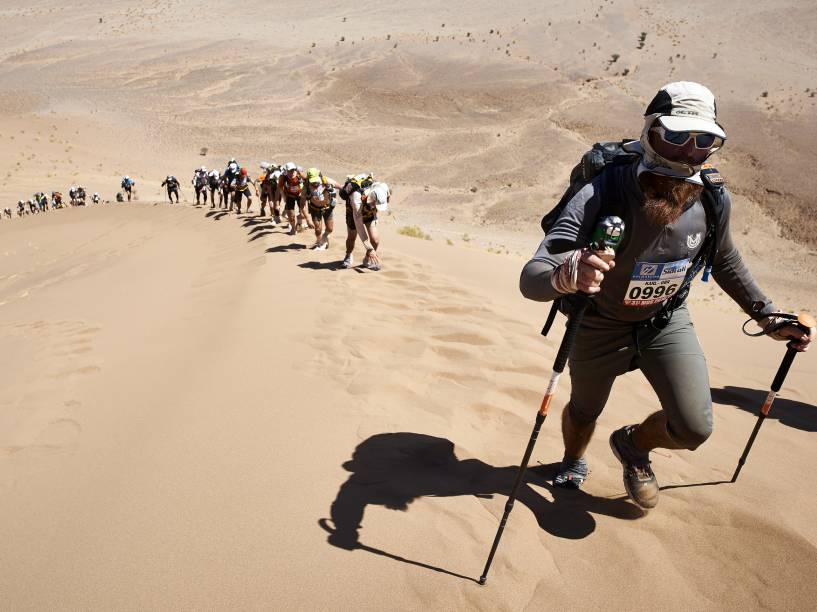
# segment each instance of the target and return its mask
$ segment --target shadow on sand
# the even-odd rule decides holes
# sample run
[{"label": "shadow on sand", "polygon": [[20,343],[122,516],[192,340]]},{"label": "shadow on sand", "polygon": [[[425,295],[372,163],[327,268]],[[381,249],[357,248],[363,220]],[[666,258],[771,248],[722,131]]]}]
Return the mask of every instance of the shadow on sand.
[{"label": "shadow on sand", "polygon": [[[229,216],[234,216],[240,222],[242,227],[247,230],[247,242],[251,243],[267,237],[276,235],[290,237],[287,229],[288,223],[275,223],[271,215],[262,215],[254,211],[248,213],[247,211],[240,212],[219,206],[215,209],[211,208],[205,212],[205,217],[218,221]],[[296,264],[303,269],[335,271],[342,268],[340,261],[309,261]],[[265,253],[281,253],[308,249],[306,244],[292,243],[273,246],[265,249]],[[193,208],[204,209],[208,206],[193,204]],[[356,270],[363,273],[370,271],[365,269]]]},{"label": "shadow on sand", "polygon": [[[377,505],[394,510],[407,511],[411,503],[421,497],[447,497],[468,495],[490,500],[495,495],[508,496],[513,483],[518,466],[495,467],[476,459],[459,460],[454,453],[454,444],[449,440],[422,434],[402,432],[374,435],[357,446],[350,461],[342,465],[351,475],[341,487],[330,509],[331,520],[321,519],[320,526],[330,533],[328,541],[331,545],[348,550],[360,549],[401,561],[458,577],[474,580],[441,568],[411,560],[361,544],[358,535],[367,505]],[[548,464],[528,470],[527,482],[520,490],[517,500],[534,514],[540,527],[553,536],[569,539],[583,539],[595,531],[594,514],[601,514],[627,520],[641,519],[643,512],[624,497],[606,498],[596,497],[582,491],[570,491],[553,487],[550,483],[558,464]],[[535,485],[548,490],[554,501],[546,499],[529,485]],[[494,533],[486,533],[486,553]]]},{"label": "shadow on sand", "polygon": [[313,261],[298,263],[298,267],[305,269],[316,270],[328,270],[332,271],[342,269],[341,261],[331,261],[327,262]]},{"label": "shadow on sand", "polygon": [[286,252],[296,250],[303,250],[307,248],[307,246],[303,244],[299,243],[289,243],[289,244],[270,247],[265,250],[266,253],[275,253]]},{"label": "shadow on sand", "polygon": [[[788,399],[784,397],[777,397],[767,418],[779,420],[782,424],[808,432],[817,432],[817,407],[806,403]],[[757,416],[769,390],[759,390],[741,387],[727,386],[721,389],[711,389],[713,401],[719,404],[731,405]]]}]

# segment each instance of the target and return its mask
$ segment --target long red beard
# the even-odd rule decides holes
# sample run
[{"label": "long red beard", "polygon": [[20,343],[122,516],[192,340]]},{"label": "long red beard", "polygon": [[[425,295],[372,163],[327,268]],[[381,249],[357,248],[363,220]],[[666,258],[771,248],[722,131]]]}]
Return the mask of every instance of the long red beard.
[{"label": "long red beard", "polygon": [[699,197],[704,187],[686,181],[682,179],[660,175],[650,172],[643,172],[639,177],[639,182],[646,199],[644,205],[644,213],[650,223],[657,226],[664,226],[674,223],[680,216],[689,202]]}]

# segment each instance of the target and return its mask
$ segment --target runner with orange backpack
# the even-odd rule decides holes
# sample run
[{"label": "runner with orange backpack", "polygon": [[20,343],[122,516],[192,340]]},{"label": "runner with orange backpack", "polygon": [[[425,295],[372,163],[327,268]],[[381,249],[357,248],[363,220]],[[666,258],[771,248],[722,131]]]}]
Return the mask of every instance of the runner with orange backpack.
[{"label": "runner with orange backpack", "polygon": [[[302,197],[306,175],[301,167],[292,162],[288,162],[282,169],[282,173],[278,180],[278,191],[276,205],[283,197],[285,210],[290,226],[289,235],[295,235],[298,229],[305,229],[300,227],[304,220],[311,229],[315,226],[308,220],[305,211],[305,201]],[[295,212],[296,205],[299,210],[297,218]]]}]

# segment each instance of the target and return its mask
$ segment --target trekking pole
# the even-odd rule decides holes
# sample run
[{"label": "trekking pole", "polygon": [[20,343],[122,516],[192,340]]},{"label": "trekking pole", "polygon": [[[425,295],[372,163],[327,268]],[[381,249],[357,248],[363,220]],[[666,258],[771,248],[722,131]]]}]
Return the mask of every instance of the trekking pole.
[{"label": "trekking pole", "polygon": [[[548,386],[535,419],[534,427],[527,445],[501,520],[482,574],[478,582],[481,586],[486,584],[487,576],[518,493],[524,479],[525,473],[542,425],[546,418],[560,377],[568,360],[574,339],[579,328],[583,317],[592,296],[584,294],[577,294],[578,302],[569,317],[564,336],[559,347]],[[625,223],[618,217],[610,216],[601,220],[595,230],[591,247],[596,253],[608,261],[613,258],[622,236]]]},{"label": "trekking pole", "polygon": [[[792,345],[792,340],[787,345],[787,349],[771,385],[771,389],[761,407],[753,430],[739,460],[735,471],[730,482],[735,483],[739,475],[762,425],[769,413],[775,399],[782,386],[795,357],[798,352]],[[797,316],[796,326],[807,333],[817,323],[811,315],[803,313]]]}]

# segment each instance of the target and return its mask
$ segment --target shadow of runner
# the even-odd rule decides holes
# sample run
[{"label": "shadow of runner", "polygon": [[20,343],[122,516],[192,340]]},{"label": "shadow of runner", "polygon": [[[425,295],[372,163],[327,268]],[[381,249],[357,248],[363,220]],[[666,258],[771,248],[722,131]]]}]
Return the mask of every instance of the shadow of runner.
[{"label": "shadow of runner", "polygon": [[285,252],[295,250],[303,250],[307,248],[307,246],[303,244],[299,243],[291,243],[286,245],[281,245],[270,247],[265,250],[266,253],[274,253]]},{"label": "shadow of runner", "polygon": [[[779,420],[782,424],[808,432],[817,432],[817,407],[806,403],[788,399],[784,397],[777,397],[767,418]],[[726,386],[721,389],[711,388],[712,400],[719,404],[729,405],[733,406],[757,416],[761,407],[767,396],[769,390],[759,390],[742,387]]]},{"label": "shadow of runner", "polygon": [[[435,566],[418,561],[413,560],[379,549],[358,542],[351,550],[357,549],[381,556],[441,573],[466,580],[478,583],[477,579]],[[323,518],[318,520],[318,524],[331,535],[335,532],[329,523],[328,519]]]},{"label": "shadow of runner", "polygon": [[252,242],[270,235],[279,234],[283,232],[277,232],[270,229],[265,229],[267,230],[260,231],[256,233],[251,233],[249,239],[248,237],[248,242]]},{"label": "shadow of runner", "polygon": [[332,271],[341,269],[341,261],[331,261],[327,262],[313,261],[298,263],[298,267],[305,269],[318,270],[332,270]]},{"label": "shadow of runner", "polygon": [[269,231],[273,230],[278,226],[270,224],[269,222],[258,225],[252,226],[248,233],[251,236],[259,232],[265,231]]},{"label": "shadow of runner", "polygon": [[[330,509],[332,529],[327,519],[322,519],[322,527],[330,532],[328,543],[347,550],[370,549],[360,543],[358,534],[367,505],[378,505],[392,510],[407,511],[410,504],[420,497],[446,497],[468,495],[489,499],[496,494],[507,496],[512,487],[518,466],[495,467],[476,459],[459,460],[454,453],[454,445],[450,440],[417,433],[404,432],[380,434],[370,437],[357,446],[350,461],[342,465],[352,475],[341,487]],[[570,491],[553,487],[546,478],[555,472],[557,464],[549,464],[528,471],[526,484],[520,489],[517,501],[532,511],[540,527],[554,536],[569,539],[582,539],[595,531],[595,521],[591,513],[602,514],[628,520],[640,519],[644,514],[639,508],[622,497],[612,499],[596,497],[582,491]],[[386,553],[387,557],[461,577],[452,572]],[[545,488],[554,496],[552,503],[534,490],[531,484]],[[486,535],[486,552],[490,542],[493,532]]]},{"label": "shadow of runner", "polygon": [[[264,224],[270,224],[270,217],[252,216],[250,217],[242,216],[242,227],[250,227],[259,225]],[[275,226],[270,225],[271,228]]]},{"label": "shadow of runner", "polygon": [[205,216],[211,218],[215,221],[221,220],[225,216],[228,214],[228,211],[222,210],[214,210],[207,212]]}]

